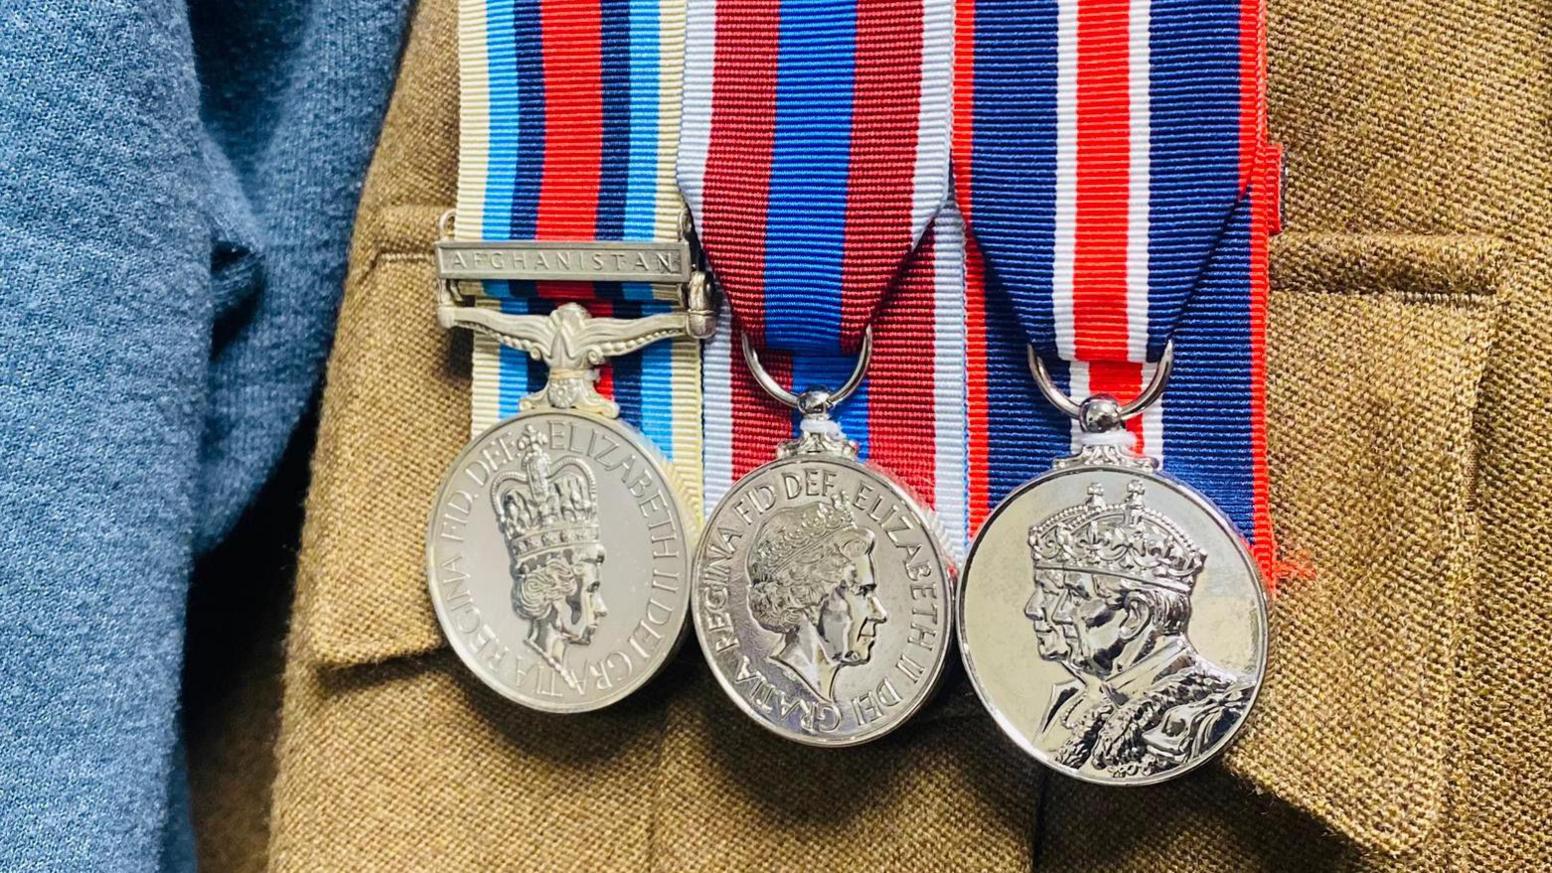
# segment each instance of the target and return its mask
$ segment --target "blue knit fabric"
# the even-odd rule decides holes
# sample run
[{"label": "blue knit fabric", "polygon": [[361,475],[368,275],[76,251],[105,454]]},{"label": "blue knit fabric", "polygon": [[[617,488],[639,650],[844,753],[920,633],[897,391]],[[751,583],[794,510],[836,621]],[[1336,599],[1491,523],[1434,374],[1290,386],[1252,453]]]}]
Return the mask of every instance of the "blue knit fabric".
[{"label": "blue knit fabric", "polygon": [[225,535],[271,471],[316,388],[337,307],[351,220],[391,85],[408,0],[246,0],[186,3],[166,0],[9,0],[0,6],[0,459],[0,870],[132,871],[194,867],[176,713],[188,576],[193,558]]}]

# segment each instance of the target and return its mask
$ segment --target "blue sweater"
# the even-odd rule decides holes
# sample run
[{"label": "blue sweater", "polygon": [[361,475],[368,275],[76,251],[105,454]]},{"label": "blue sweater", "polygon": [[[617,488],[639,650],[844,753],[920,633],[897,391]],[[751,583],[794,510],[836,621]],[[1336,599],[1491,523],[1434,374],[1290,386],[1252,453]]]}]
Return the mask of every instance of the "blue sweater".
[{"label": "blue sweater", "polygon": [[186,870],[194,867],[177,735],[177,708],[185,603],[192,560],[224,536],[271,472],[317,385],[338,304],[351,222],[396,65],[408,0],[9,0],[0,6],[0,460],[0,870]]}]

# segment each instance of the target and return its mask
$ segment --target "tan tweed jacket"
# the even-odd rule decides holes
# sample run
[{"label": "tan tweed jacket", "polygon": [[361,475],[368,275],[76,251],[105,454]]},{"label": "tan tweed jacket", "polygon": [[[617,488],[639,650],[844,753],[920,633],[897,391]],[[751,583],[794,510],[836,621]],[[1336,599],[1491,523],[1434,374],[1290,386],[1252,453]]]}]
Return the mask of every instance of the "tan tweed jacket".
[{"label": "tan tweed jacket", "polygon": [[1045,775],[1003,740],[958,677],[930,713],[882,743],[838,753],[779,743],[739,716],[715,689],[691,644],[669,674],[622,708],[582,718],[543,717],[504,702],[470,678],[443,646],[424,591],[422,539],[426,506],[444,465],[468,435],[468,347],[431,318],[434,219],[454,201],[457,90],[453,0],[422,0],[388,121],[364,194],[335,351],[329,369],[281,685],[264,661],[190,732],[196,814],[207,869],[280,871],[625,870],[975,870],[979,871],[1552,870],[1552,718],[1552,70],[1552,12],[1529,0],[1272,0],[1270,66],[1273,137],[1287,148],[1286,230],[1274,245],[1269,409],[1275,526],[1290,572],[1272,606],[1272,662],[1260,705],[1246,732],[1222,763],[1165,787],[1116,791]]}]

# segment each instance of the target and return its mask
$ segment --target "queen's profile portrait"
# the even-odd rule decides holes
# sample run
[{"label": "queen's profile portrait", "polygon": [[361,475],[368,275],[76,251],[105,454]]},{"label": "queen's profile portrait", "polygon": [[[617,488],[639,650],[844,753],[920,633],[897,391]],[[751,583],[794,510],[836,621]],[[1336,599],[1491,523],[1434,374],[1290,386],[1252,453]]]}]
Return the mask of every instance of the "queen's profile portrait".
[{"label": "queen's profile portrait", "polygon": [[758,527],[747,565],[750,584],[748,603],[752,618],[763,628],[782,636],[779,644],[767,657],[823,701],[833,702],[836,676],[844,667],[866,663],[870,658],[878,626],[889,618],[877,596],[873,562],[874,534],[857,526],[845,504],[837,498],[818,500],[776,511]]},{"label": "queen's profile portrait", "polygon": [[1240,720],[1253,696],[1253,682],[1202,657],[1188,637],[1193,589],[1207,557],[1171,520],[1146,506],[1144,482],[1132,480],[1121,502],[1107,503],[1101,485],[1090,485],[1085,503],[1058,512],[1032,526],[1029,534],[1034,586],[1024,612],[1032,624],[1039,658],[1062,665],[1075,679],[1051,698],[1041,726],[1046,736],[1056,736],[1055,761],[1075,769],[1086,766],[1120,777],[1144,777],[1180,766],[1209,750]]},{"label": "queen's profile portrait", "polygon": [[525,643],[562,674],[567,645],[589,645],[607,610],[599,590],[605,551],[599,537],[597,485],[593,473],[580,459],[568,458],[552,463],[546,436],[530,424],[517,441],[519,469],[496,476],[491,485],[491,498],[510,560],[511,602],[514,613],[530,622]]}]

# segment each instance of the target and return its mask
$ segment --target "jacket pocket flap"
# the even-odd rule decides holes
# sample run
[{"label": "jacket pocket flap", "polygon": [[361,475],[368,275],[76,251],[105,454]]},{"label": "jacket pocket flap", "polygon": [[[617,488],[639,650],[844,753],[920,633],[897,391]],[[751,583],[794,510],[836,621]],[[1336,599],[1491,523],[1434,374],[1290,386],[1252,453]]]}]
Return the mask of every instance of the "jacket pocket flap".
[{"label": "jacket pocket flap", "polygon": [[1288,234],[1274,248],[1268,370],[1269,450],[1274,521],[1285,569],[1272,602],[1271,662],[1256,713],[1227,759],[1230,770],[1315,816],[1362,847],[1394,853],[1416,846],[1440,816],[1453,747],[1456,649],[1474,574],[1473,411],[1489,345],[1503,247],[1494,238]]},{"label": "jacket pocket flap", "polygon": [[446,468],[469,437],[469,340],[438,325],[435,313],[437,276],[431,250],[440,208],[396,207],[362,218],[361,234],[372,243],[356,250],[327,373],[298,577],[298,628],[308,656],[323,665],[347,666],[431,651],[444,645],[427,592],[425,545],[431,504]]}]

